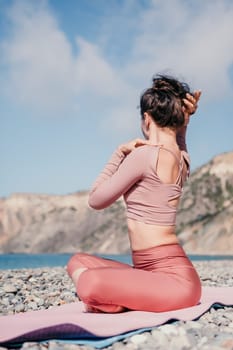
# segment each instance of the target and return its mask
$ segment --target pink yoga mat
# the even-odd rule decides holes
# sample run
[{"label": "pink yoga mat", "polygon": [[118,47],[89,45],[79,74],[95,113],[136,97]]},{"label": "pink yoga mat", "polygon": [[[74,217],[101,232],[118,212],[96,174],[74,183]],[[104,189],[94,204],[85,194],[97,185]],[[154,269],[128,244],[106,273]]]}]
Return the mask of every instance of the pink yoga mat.
[{"label": "pink yoga mat", "polygon": [[198,305],[188,308],[167,312],[158,313],[137,311],[130,311],[117,314],[85,313],[82,302],[77,302],[55,307],[45,310],[32,311],[13,315],[0,316],[0,345],[7,343],[13,343],[29,341],[52,339],[82,339],[105,338],[110,337],[142,328],[150,328],[165,323],[170,320],[181,320],[185,321],[197,319],[213,305],[217,303],[223,305],[229,306],[233,305],[233,287],[203,287],[201,300]]}]

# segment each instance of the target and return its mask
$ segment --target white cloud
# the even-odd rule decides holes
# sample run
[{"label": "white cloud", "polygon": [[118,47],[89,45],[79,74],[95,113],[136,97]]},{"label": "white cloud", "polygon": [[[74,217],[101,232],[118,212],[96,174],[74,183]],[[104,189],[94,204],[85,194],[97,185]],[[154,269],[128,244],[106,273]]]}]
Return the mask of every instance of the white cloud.
[{"label": "white cloud", "polygon": [[43,110],[53,111],[54,107],[60,108],[67,103],[67,98],[70,93],[70,86],[72,79],[72,69],[73,60],[71,51],[71,47],[63,32],[58,29],[56,21],[49,13],[45,5],[40,6],[27,2],[18,2],[9,10],[9,18],[12,24],[12,30],[9,37],[3,42],[2,47],[5,61],[8,62],[8,78],[5,85],[12,98],[17,100],[24,105],[30,105]]},{"label": "white cloud", "polygon": [[187,2],[180,0],[174,0],[171,7],[171,2],[166,2],[161,1],[153,1],[150,9],[142,13],[141,20],[141,32],[136,41],[134,49],[134,67],[131,66],[132,72],[141,76],[153,72],[169,69],[193,83],[196,88],[200,88],[205,91],[205,95],[210,99],[222,98],[231,88],[228,72],[233,62],[233,43],[232,39],[233,33],[233,3],[228,1],[197,1],[193,7]]},{"label": "white cloud", "polygon": [[5,91],[10,97],[24,106],[31,108],[40,113],[51,114],[61,114],[68,110],[77,108],[79,94],[88,91],[88,93],[97,96],[118,98],[120,94],[129,90],[127,86],[101,54],[101,50],[95,45],[86,41],[84,38],[78,37],[76,41],[78,54],[74,54],[71,44],[65,34],[59,27],[55,18],[48,8],[46,1],[40,2],[40,5],[34,2],[24,1],[19,2],[15,2],[14,6],[9,10],[9,17],[12,27],[10,35],[1,45],[4,61],[7,66],[7,72],[4,84]]},{"label": "white cloud", "polygon": [[116,74],[116,72],[102,55],[100,49],[95,45],[88,42],[79,36],[76,41],[79,48],[80,52],[78,56],[75,61],[74,65],[75,87],[77,91],[86,90],[99,96],[110,97],[118,96],[127,91],[128,88],[126,83]]},{"label": "white cloud", "polygon": [[[233,5],[231,1],[204,1],[199,0],[194,3],[181,0],[166,1],[160,0],[153,0],[146,2],[147,8],[131,0],[118,14],[114,13],[114,21],[110,18],[104,20],[102,37],[96,38],[96,43],[91,43],[77,33],[76,47],[73,47],[67,36],[60,27],[54,15],[47,5],[47,1],[34,2],[22,0],[9,9],[9,16],[11,31],[1,46],[7,70],[3,86],[14,101],[41,113],[67,115],[67,111],[81,111],[90,95],[98,108],[105,110],[104,120],[108,119],[113,127],[117,125],[119,129],[132,127],[132,112],[135,116],[136,100],[154,73],[168,70],[182,77],[196,88],[204,89],[204,95],[210,99],[222,98],[228,91],[232,92],[228,71],[233,62]],[[117,30],[117,23],[120,23],[120,36],[130,34],[129,39],[124,38],[123,65],[120,67],[109,63],[106,47],[112,45],[121,47],[121,38],[115,34]],[[128,51],[124,49],[128,39],[130,43]],[[130,22],[130,30],[127,29]]]}]

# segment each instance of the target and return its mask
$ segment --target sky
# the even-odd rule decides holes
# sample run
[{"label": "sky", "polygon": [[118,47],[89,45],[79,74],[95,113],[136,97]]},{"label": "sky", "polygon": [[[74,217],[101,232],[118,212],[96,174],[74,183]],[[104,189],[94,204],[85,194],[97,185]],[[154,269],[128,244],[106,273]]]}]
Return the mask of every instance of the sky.
[{"label": "sky", "polygon": [[171,74],[190,84],[192,90],[198,89],[203,90],[197,113],[191,117],[187,138],[188,147],[194,170],[209,161],[216,155],[233,150],[233,19],[233,0],[227,0],[68,0],[0,0],[0,125],[1,129],[0,146],[0,197],[7,197],[14,193],[31,193],[63,195],[89,189],[116,147],[120,144],[142,135],[140,130],[139,99],[143,90],[150,86],[153,75],[157,73]]}]

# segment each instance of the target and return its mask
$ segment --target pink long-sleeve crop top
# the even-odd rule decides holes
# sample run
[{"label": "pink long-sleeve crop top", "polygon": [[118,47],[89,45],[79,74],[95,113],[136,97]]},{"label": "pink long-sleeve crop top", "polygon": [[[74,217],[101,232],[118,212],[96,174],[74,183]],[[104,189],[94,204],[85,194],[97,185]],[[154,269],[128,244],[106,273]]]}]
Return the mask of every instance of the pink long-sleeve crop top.
[{"label": "pink long-sleeve crop top", "polygon": [[189,159],[188,155],[185,151],[181,151],[181,158],[179,162],[180,168],[179,174],[176,183],[171,184],[163,183],[156,172],[156,167],[159,151],[162,146],[148,145],[138,147],[126,156],[122,152],[118,150],[114,152],[111,158],[97,179],[92,188],[89,195],[89,206],[95,209],[103,209],[110,205],[123,194],[127,209],[127,218],[143,222],[148,224],[167,225],[175,225],[177,208],[169,203],[172,200],[180,197],[182,190],[182,168],[185,161],[189,166]]}]

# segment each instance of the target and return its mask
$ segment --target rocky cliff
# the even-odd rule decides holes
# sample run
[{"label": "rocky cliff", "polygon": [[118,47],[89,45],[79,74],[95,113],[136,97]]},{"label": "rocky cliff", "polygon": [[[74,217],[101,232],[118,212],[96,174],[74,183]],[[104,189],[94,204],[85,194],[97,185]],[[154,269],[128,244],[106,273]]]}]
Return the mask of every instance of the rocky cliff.
[{"label": "rocky cliff", "polygon": [[[129,247],[125,215],[125,209],[123,201],[119,200],[105,210],[97,211],[90,209],[87,204],[88,193],[84,191],[68,195],[60,196],[52,195],[16,194],[0,199],[0,252],[24,252],[29,253],[52,252],[70,252],[81,251],[103,253],[128,253]],[[177,230],[181,242],[188,253],[203,254],[233,254],[233,151],[218,156],[192,173],[184,189],[177,220]]]},{"label": "rocky cliff", "polygon": [[84,250],[88,252],[98,252],[102,253],[109,252],[124,252],[128,250],[127,233],[123,201],[119,200],[110,207],[102,211],[96,211],[89,208],[87,204],[88,192],[81,192],[69,195],[61,196],[26,194],[14,194],[7,198],[0,201],[0,252],[24,252],[28,253],[47,252],[74,252],[78,250]]},{"label": "rocky cliff", "polygon": [[233,152],[229,152],[215,157],[210,162],[193,172],[184,189],[183,196],[180,207],[177,223],[177,227],[180,239],[184,246],[188,252],[213,254],[217,253],[224,254],[233,254]]}]

